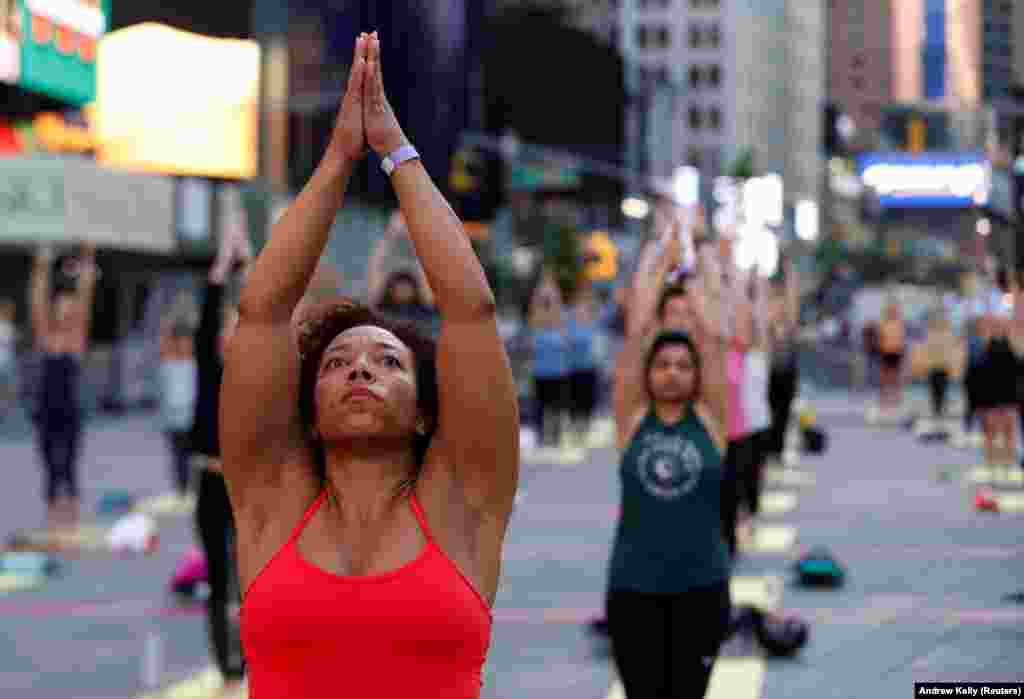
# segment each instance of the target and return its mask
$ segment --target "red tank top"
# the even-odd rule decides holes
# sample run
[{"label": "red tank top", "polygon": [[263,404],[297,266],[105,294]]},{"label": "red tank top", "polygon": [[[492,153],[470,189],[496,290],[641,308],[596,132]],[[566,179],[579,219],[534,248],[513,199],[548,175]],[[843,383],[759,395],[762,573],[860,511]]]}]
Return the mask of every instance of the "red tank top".
[{"label": "red tank top", "polygon": [[478,699],[482,685],[482,670],[489,644],[492,621],[490,609],[478,592],[434,541],[415,495],[409,501],[427,543],[417,558],[392,572],[363,576],[341,576],[326,571],[302,557],[297,544],[300,533],[325,500],[326,490],[312,503],[291,536],[249,586],[241,608],[241,634],[247,662],[250,699],[310,699],[326,696],[407,699],[419,696],[452,699]]}]

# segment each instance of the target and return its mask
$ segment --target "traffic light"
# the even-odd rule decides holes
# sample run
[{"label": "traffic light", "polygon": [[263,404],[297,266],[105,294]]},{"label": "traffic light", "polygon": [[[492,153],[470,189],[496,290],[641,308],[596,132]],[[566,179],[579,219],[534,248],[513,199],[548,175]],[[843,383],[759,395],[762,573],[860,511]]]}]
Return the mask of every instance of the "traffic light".
[{"label": "traffic light", "polygon": [[912,153],[920,153],[926,150],[927,146],[927,125],[923,117],[919,116],[913,116],[908,123],[908,150]]},{"label": "traffic light", "polygon": [[454,207],[463,221],[490,221],[500,202],[501,167],[499,158],[494,154],[484,149],[471,145],[463,145],[453,153],[448,181],[449,189]]},{"label": "traffic light", "polygon": [[595,231],[588,239],[585,249],[586,277],[592,281],[607,281],[614,280],[618,273],[618,248],[605,231]]},{"label": "traffic light", "polygon": [[839,110],[835,105],[830,103],[825,108],[823,116],[824,118],[823,139],[824,143],[825,157],[830,158],[835,155],[839,154],[841,142],[838,126]]}]

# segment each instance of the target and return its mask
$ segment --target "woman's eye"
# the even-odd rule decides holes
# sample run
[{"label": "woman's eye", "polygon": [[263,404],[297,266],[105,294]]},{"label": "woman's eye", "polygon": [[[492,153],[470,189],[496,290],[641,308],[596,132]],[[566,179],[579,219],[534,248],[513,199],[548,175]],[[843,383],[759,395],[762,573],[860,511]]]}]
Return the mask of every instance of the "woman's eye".
[{"label": "woman's eye", "polygon": [[385,356],[384,361],[386,366],[394,368],[402,368],[401,362],[397,358],[393,356]]}]

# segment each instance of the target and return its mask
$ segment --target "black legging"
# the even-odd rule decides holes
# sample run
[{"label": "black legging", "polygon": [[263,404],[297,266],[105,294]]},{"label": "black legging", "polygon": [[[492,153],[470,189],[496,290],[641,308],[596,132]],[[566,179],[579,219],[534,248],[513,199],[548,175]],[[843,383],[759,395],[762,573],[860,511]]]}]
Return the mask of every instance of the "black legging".
[{"label": "black legging", "polygon": [[703,697],[707,689],[714,662],[727,632],[730,618],[730,600],[728,582],[707,588],[697,589],[677,595],[651,595],[627,591],[612,590],[608,602],[608,619],[613,655],[627,699],[691,699]]},{"label": "black legging", "polygon": [[47,503],[52,506],[63,490],[64,495],[74,498],[79,497],[79,491],[77,473],[77,462],[82,432],[82,424],[79,418],[55,415],[48,415],[43,418],[38,429],[39,446],[44,466],[44,487]]},{"label": "black legging", "polygon": [[179,495],[185,495],[188,489],[191,473],[191,459],[190,436],[189,431],[169,430],[165,433],[171,453],[172,463],[172,476]]},{"label": "black legging", "polygon": [[767,447],[768,453],[778,456],[784,452],[786,435],[791,415],[792,405],[797,392],[798,376],[797,367],[793,365],[784,367],[773,367],[770,374],[769,383],[768,399],[772,418],[772,422]]},{"label": "black legging", "polygon": [[561,420],[568,412],[571,396],[570,378],[566,377],[548,378],[535,377],[534,381],[537,412],[537,426],[539,441],[542,445],[557,445],[561,438]]},{"label": "black legging", "polygon": [[570,390],[571,402],[569,410],[572,419],[578,428],[583,428],[589,425],[595,411],[598,400],[598,389],[599,377],[597,369],[572,372],[570,379]]},{"label": "black legging", "polygon": [[210,593],[207,604],[208,612],[208,629],[217,665],[224,677],[238,680],[244,673],[244,660],[241,656],[241,645],[237,635],[238,625],[230,623],[228,609],[229,603],[238,603],[237,590],[231,590],[238,582],[237,559],[232,549],[234,525],[231,507],[223,477],[215,472],[203,470],[199,483],[196,519],[200,539],[206,555]]},{"label": "black legging", "polygon": [[721,503],[721,514],[723,531],[731,557],[735,557],[737,550],[736,529],[738,518],[739,505],[746,499],[751,470],[754,468],[755,450],[754,434],[729,440],[723,464],[723,479]]},{"label": "black legging", "polygon": [[944,418],[949,376],[946,370],[942,369],[936,369],[929,372],[928,378],[933,416],[937,418]]}]

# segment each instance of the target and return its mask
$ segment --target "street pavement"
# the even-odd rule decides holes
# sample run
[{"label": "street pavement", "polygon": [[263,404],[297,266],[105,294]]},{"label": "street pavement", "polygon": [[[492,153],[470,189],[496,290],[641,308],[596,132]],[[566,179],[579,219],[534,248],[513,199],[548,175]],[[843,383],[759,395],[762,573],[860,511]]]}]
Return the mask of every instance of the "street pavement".
[{"label": "street pavement", "polygon": [[[910,696],[913,681],[1024,681],[1024,606],[1003,601],[1003,595],[1024,588],[1024,514],[976,512],[968,475],[978,455],[939,444],[923,444],[901,428],[865,425],[862,398],[828,393],[811,398],[819,422],[828,430],[830,444],[823,457],[803,457],[798,467],[775,475],[769,488],[771,505],[736,568],[735,595],[799,613],[812,624],[809,643],[794,660],[768,660],[730,643],[717,663],[710,698]],[[36,589],[0,592],[0,622],[5,630],[0,647],[0,696],[21,699],[126,699],[145,696],[143,661],[148,647],[165,697],[208,696],[209,661],[202,608],[179,603],[167,593],[167,580],[177,559],[194,541],[190,516],[181,514],[160,518],[160,548],[151,556],[121,557],[90,555],[64,561],[62,574]],[[483,696],[487,699],[517,697],[620,698],[604,641],[589,634],[587,622],[601,613],[607,564],[617,508],[618,488],[615,455],[611,448],[594,448],[573,454],[525,453],[519,500],[508,537]],[[86,438],[82,467],[83,500],[90,508],[109,489],[127,490],[144,497],[169,490],[169,464],[163,440],[150,418],[134,416],[95,425]],[[40,474],[33,445],[23,437],[0,442],[6,479],[0,493],[0,536],[41,523]],[[803,546],[827,545],[848,569],[847,585],[837,590],[800,589],[791,582],[791,562]],[[958,465],[960,477],[947,482],[937,478],[937,466]]]}]

